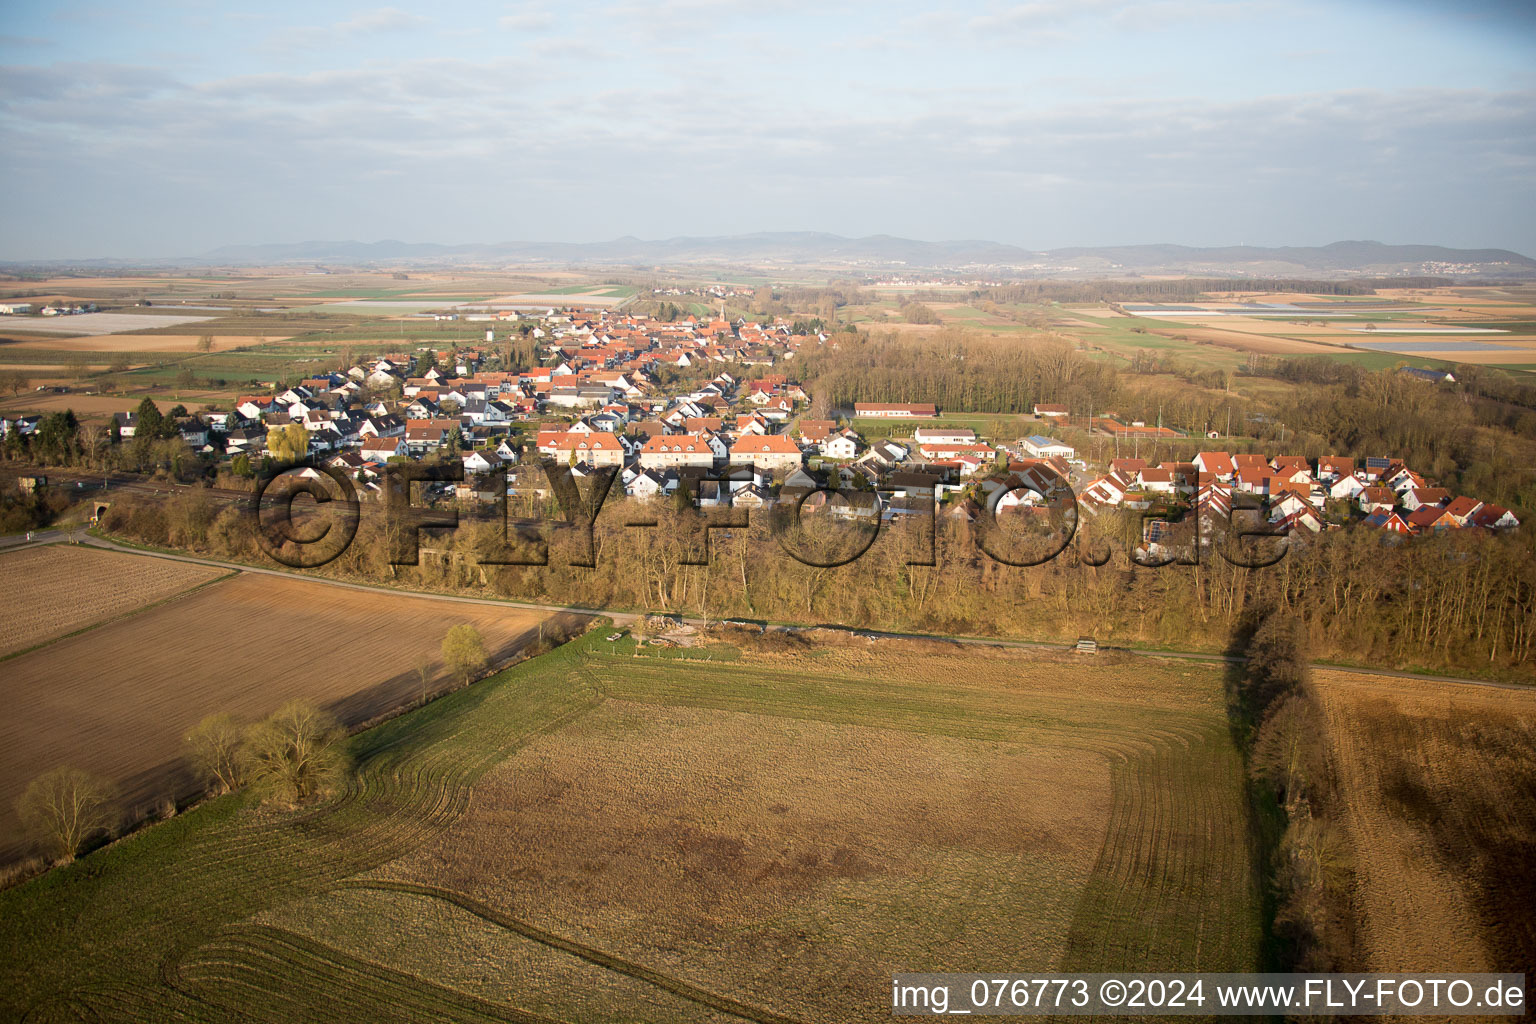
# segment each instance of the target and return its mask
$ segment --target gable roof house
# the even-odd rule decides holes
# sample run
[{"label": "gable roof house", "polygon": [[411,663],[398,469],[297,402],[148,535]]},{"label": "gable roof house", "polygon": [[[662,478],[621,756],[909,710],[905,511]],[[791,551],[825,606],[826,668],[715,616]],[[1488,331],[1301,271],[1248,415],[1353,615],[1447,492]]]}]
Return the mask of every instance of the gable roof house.
[{"label": "gable roof house", "polygon": [[1333,481],[1327,488],[1328,497],[1338,500],[1353,500],[1366,488],[1366,484],[1357,476],[1350,474],[1346,474]]},{"label": "gable roof house", "polygon": [[730,448],[729,457],[733,464],[751,464],[760,469],[772,472],[778,469],[788,469],[801,465],[803,458],[799,446],[786,435],[764,435],[739,438]]},{"label": "gable roof house", "polygon": [[1231,480],[1236,468],[1231,455],[1225,452],[1200,452],[1193,461],[1200,472],[1211,474],[1217,481],[1226,482]]},{"label": "gable roof house", "polygon": [[1457,527],[1465,526],[1470,519],[1482,506],[1481,502],[1465,496],[1459,496],[1445,506],[1444,511],[1454,522]]},{"label": "gable roof house", "polygon": [[1508,509],[1491,503],[1483,503],[1471,517],[1470,525],[1486,529],[1495,530],[1512,529],[1519,526],[1519,519]]},{"label": "gable roof house", "polygon": [[1396,506],[1397,496],[1390,488],[1369,486],[1362,489],[1357,498],[1358,506],[1362,512],[1370,513],[1380,509],[1391,509]]},{"label": "gable roof house", "polygon": [[557,461],[568,461],[573,453],[577,461],[594,467],[622,465],[631,451],[625,442],[612,433],[601,432],[579,433],[571,432],[558,437],[552,446]]},{"label": "gable roof house", "polygon": [[716,458],[715,453],[706,439],[696,436],[674,435],[655,435],[647,439],[640,449],[639,460],[641,466],[647,469],[660,469],[683,466],[713,467]]},{"label": "gable roof house", "polygon": [[1444,506],[1450,503],[1451,497],[1450,492],[1442,488],[1421,487],[1408,489],[1401,494],[1403,508],[1413,511],[1424,505]]},{"label": "gable roof house", "polygon": [[1435,505],[1422,505],[1406,516],[1406,522],[1415,533],[1422,533],[1459,528],[1462,524],[1450,514],[1448,510]]},{"label": "gable roof house", "polygon": [[827,458],[844,460],[856,457],[858,453],[858,440],[857,435],[850,431],[845,431],[826,438],[820,444],[820,453]]},{"label": "gable roof house", "polygon": [[1364,525],[1383,530],[1390,533],[1405,535],[1412,532],[1412,528],[1395,509],[1379,509],[1370,515],[1363,521]]},{"label": "gable roof house", "polygon": [[375,435],[371,435],[364,438],[361,444],[360,453],[366,460],[383,462],[392,457],[407,455],[408,449],[403,437],[399,435],[385,437]]},{"label": "gable roof house", "polygon": [[1324,483],[1331,483],[1343,477],[1351,476],[1354,471],[1354,459],[1336,456],[1324,456],[1317,459],[1317,478]]}]

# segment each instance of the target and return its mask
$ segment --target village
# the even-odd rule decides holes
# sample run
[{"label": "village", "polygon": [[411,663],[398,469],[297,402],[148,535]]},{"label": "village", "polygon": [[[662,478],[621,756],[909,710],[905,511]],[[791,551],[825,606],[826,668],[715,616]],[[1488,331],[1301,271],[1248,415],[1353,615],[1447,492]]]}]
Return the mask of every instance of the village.
[{"label": "village", "polygon": [[[787,373],[802,347],[828,344],[826,334],[797,334],[787,321],[661,320],[640,314],[575,308],[500,314],[501,336],[533,346],[530,365],[514,367],[512,347],[497,348],[497,327],[487,328],[485,345],[393,352],[261,394],[240,395],[227,411],[171,409],[175,432],[202,460],[247,477],[281,452],[290,460],[301,454],[351,477],[364,500],[382,497],[384,467],[407,461],[462,462],[463,483],[440,485],[429,501],[493,502],[502,479],[508,494],[548,499],[551,485],[541,467],[552,461],[580,479],[595,470],[617,470],[616,489],[634,500],[687,500],[699,507],[767,508],[786,500],[849,517],[943,515],[974,522],[979,515],[1047,511],[1066,484],[1088,516],[1124,509],[1143,518],[1143,547],[1156,551],[1185,522],[1202,528],[1203,541],[1239,508],[1260,514],[1275,533],[1316,532],[1355,523],[1399,537],[1456,529],[1508,530],[1519,524],[1508,508],[1449,491],[1390,456],[1363,458],[1201,451],[1185,462],[1115,456],[1094,466],[1060,435],[1073,429],[1120,442],[1177,438],[1170,428],[1103,415],[1074,419],[1064,405],[1039,403],[1032,410],[1037,432],[1018,438],[981,438],[970,428],[944,425],[933,403],[855,403],[839,415],[824,400],[813,417],[811,393]],[[117,442],[132,440],[140,428],[138,412],[123,411],[110,423]],[[873,494],[877,501],[830,503],[816,494],[833,491]],[[36,416],[5,420],[0,430],[25,436],[38,427]]]}]

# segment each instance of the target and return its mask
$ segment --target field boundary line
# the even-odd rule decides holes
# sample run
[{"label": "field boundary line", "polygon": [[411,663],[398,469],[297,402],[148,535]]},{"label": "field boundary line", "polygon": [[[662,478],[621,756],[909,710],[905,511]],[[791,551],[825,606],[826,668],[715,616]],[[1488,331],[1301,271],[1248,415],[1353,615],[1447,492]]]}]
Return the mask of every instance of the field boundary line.
[{"label": "field boundary line", "polygon": [[442,900],[460,908],[479,918],[528,939],[604,968],[653,985],[680,997],[759,1024],[801,1024],[793,1019],[734,1000],[555,934],[512,917],[461,893],[429,885],[384,879],[348,879],[339,883],[338,888],[404,893]]}]

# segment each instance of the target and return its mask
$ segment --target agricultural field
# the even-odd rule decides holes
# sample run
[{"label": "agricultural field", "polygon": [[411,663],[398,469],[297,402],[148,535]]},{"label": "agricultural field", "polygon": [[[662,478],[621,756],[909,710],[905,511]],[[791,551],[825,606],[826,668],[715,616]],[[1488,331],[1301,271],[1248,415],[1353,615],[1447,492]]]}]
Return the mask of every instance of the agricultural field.
[{"label": "agricultural field", "polygon": [[[128,334],[73,337],[66,339],[35,340],[27,343],[26,348],[59,353],[83,352],[98,353],[163,353],[168,352],[191,353],[197,351],[202,334],[172,334],[156,335]],[[212,339],[212,351],[221,352],[236,348],[266,344],[287,340],[284,335],[268,336],[215,334],[207,332]]]},{"label": "agricultural field", "polygon": [[570,306],[574,305],[595,308],[616,306],[634,293],[634,289],[614,287],[581,285],[550,291],[506,295],[489,300],[490,305],[524,306]]},{"label": "agricultural field", "polygon": [[0,594],[0,658],[109,619],[128,614],[228,574],[218,568],[164,559],[154,559],[68,544],[56,544],[0,554],[0,574],[7,582]]},{"label": "agricultural field", "polygon": [[178,327],[215,319],[208,315],[144,313],[110,313],[102,312],[66,316],[48,317],[34,316],[6,318],[0,325],[0,331],[53,334],[76,336],[107,335],[150,328]]},{"label": "agricultural field", "polygon": [[355,780],[329,805],[291,815],[257,807],[245,792],[221,798],[0,896],[0,943],[15,953],[0,971],[0,1013],[206,1020],[352,1020],[361,1004],[375,1020],[760,1021],[882,1020],[890,970],[931,968],[1252,970],[1259,960],[1260,910],[1239,757],[1230,740],[1219,668],[1176,662],[1075,661],[1066,655],[848,636],[734,635],[683,651],[608,642],[603,629],[352,738]]},{"label": "agricultural field", "polygon": [[[492,658],[504,660],[534,637],[547,613],[342,588],[296,578],[248,573],[206,584],[183,597],[148,606],[117,560],[112,568],[74,581],[66,592],[85,608],[143,608],[14,656],[3,663],[8,713],[0,723],[0,860],[11,860],[23,851],[12,804],[31,778],[58,764],[87,769],[117,784],[125,814],[146,811],[166,796],[187,797],[195,788],[181,760],[185,733],[206,715],[224,711],[250,721],[268,713],[286,700],[302,698],[329,708],[345,723],[357,724],[419,698],[423,688],[417,667],[426,658],[431,689],[447,686],[439,656],[440,641],[451,626],[465,622],[476,625]],[[154,556],[101,554],[103,558],[133,560],[150,579],[163,577],[165,564],[192,569]],[[565,628],[581,619],[560,615],[551,626]]]},{"label": "agricultural field", "polygon": [[1325,711],[1330,755],[1336,769],[1345,812],[1343,822],[1354,857],[1365,971],[1519,971],[1536,962],[1536,886],[1530,871],[1536,851],[1536,692],[1400,679],[1384,680],[1337,670],[1317,671],[1313,687]]}]

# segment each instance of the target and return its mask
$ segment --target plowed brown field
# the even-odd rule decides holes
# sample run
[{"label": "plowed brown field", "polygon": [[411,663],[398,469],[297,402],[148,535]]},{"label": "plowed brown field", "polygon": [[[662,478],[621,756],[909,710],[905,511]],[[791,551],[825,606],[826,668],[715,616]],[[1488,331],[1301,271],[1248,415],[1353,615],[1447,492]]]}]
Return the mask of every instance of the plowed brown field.
[{"label": "plowed brown field", "polygon": [[[433,660],[434,686],[448,685],[437,659],[441,640],[451,626],[468,621],[479,629],[494,660],[507,658],[532,638],[544,613],[340,588],[300,579],[244,574],[10,659],[0,672],[6,714],[0,718],[0,861],[22,850],[13,803],[31,778],[59,764],[85,768],[116,783],[126,813],[145,812],[166,795],[186,795],[196,788],[182,761],[184,735],[205,715],[223,711],[251,721],[289,699],[302,698],[327,707],[348,723],[362,722],[420,695],[418,665],[423,656]],[[91,586],[110,586],[101,577],[81,583],[61,576],[56,582],[85,605],[101,602]],[[141,562],[143,572],[158,572],[165,560],[124,554]]]},{"label": "plowed brown field", "polygon": [[9,654],[152,604],[222,575],[223,569],[61,544],[0,554],[0,578],[6,583],[0,590],[0,655]]},{"label": "plowed brown field", "polygon": [[1536,693],[1403,679],[1384,680],[1332,670],[1317,673],[1315,688],[1325,710],[1331,748],[1345,805],[1344,823],[1356,860],[1356,901],[1369,971],[1520,971],[1536,960],[1536,922],[1530,912],[1536,897],[1529,867],[1536,859]]}]

